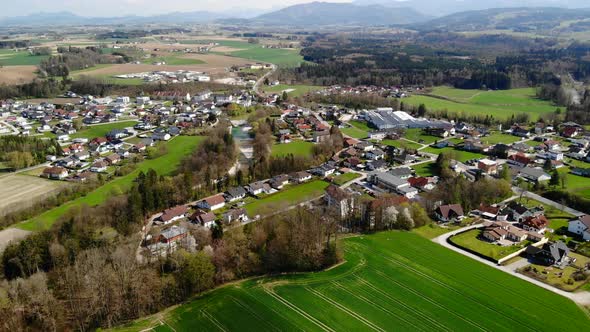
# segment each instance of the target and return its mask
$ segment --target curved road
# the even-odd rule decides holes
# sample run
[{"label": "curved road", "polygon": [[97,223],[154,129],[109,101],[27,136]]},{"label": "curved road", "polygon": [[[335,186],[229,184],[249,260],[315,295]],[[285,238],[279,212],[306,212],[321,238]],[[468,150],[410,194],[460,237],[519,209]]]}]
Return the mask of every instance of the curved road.
[{"label": "curved road", "polygon": [[431,240],[449,249],[487,265],[512,275],[523,280],[527,281],[552,292],[570,299],[576,303],[585,306],[590,305],[590,292],[585,291],[573,293],[564,291],[524,275],[516,272],[516,269],[524,266],[529,263],[524,259],[521,260],[506,266],[500,266],[456,247],[449,243],[448,239],[452,236],[462,232],[476,228],[483,227],[482,225],[474,225],[465,227],[442,235]]}]

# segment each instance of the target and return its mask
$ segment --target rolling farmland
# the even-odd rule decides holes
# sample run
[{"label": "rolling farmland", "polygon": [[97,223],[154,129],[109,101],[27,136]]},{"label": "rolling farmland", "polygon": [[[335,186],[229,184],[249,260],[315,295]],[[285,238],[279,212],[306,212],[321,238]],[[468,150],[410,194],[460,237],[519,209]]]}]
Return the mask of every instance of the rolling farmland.
[{"label": "rolling farmland", "polygon": [[430,110],[447,110],[451,113],[458,113],[468,115],[474,115],[483,116],[490,115],[497,119],[505,119],[518,114],[524,113],[529,115],[531,120],[535,120],[541,115],[553,112],[558,108],[550,102],[537,99],[533,88],[491,91],[471,90],[463,90],[446,87],[436,87],[429,96],[425,95],[414,95],[403,100],[406,103],[415,106],[423,104]]},{"label": "rolling farmland", "polygon": [[147,329],[158,331],[249,331],[272,330],[332,331],[387,331],[391,330],[436,331],[555,331],[567,326],[567,331],[584,331],[590,326],[590,320],[585,313],[569,300],[444,248],[414,233],[387,232],[374,235],[350,238],[343,241],[346,262],[324,272],[268,278],[260,278],[229,285],[208,293],[185,304],[119,328],[120,331],[135,331]]}]

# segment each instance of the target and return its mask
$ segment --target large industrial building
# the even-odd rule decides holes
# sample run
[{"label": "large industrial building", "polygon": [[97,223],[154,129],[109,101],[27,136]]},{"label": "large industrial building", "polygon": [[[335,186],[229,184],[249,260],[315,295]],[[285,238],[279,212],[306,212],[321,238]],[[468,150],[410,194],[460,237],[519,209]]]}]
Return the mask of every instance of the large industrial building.
[{"label": "large industrial building", "polygon": [[373,110],[365,111],[364,116],[368,123],[380,131],[385,130],[408,128],[441,128],[451,126],[450,123],[443,121],[432,121],[422,118],[415,118],[406,112],[400,111],[395,111],[391,108],[380,108]]}]

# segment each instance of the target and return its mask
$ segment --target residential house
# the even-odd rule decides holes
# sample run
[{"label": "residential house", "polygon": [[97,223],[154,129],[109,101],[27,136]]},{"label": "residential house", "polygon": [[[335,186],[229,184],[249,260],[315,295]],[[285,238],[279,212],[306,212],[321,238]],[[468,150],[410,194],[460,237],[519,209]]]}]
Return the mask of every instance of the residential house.
[{"label": "residential house", "polygon": [[272,188],[279,190],[283,188],[285,185],[289,184],[289,176],[285,175],[280,175],[273,177],[269,182]]},{"label": "residential house", "polygon": [[247,192],[250,194],[254,196],[264,193],[265,189],[265,184],[263,181],[260,181],[249,184],[246,188]]},{"label": "residential house", "polygon": [[416,156],[410,154],[405,152],[402,153],[394,156],[393,161],[400,164],[408,164],[413,162],[416,161]]},{"label": "residential house", "polygon": [[97,173],[106,172],[108,165],[108,163],[107,162],[103,160],[98,160],[100,161],[96,161],[90,168],[90,171],[93,172]]},{"label": "residential house", "polygon": [[382,171],[386,169],[388,165],[388,164],[385,160],[381,159],[382,160],[377,160],[368,162],[366,165],[366,169],[371,172],[374,171]]},{"label": "residential house", "polygon": [[413,173],[413,171],[411,168],[407,167],[398,167],[390,170],[389,173],[393,175],[402,179],[407,179],[411,177]]},{"label": "residential house", "polygon": [[104,158],[110,165],[114,165],[118,164],[121,160],[121,156],[118,154],[112,154]]},{"label": "residential house", "polygon": [[175,225],[161,232],[161,233],[158,237],[158,241],[164,243],[169,244],[180,241],[180,240],[185,238],[188,236],[188,232],[185,227]]},{"label": "residential house", "polygon": [[583,215],[569,222],[568,227],[568,231],[571,233],[576,234],[582,237],[586,241],[590,241],[590,215]]},{"label": "residential house", "polygon": [[313,135],[313,141],[316,143],[321,143],[330,139],[330,131],[328,130],[323,130],[321,131],[315,131]]},{"label": "residential house", "polygon": [[446,205],[441,205],[435,209],[435,215],[437,219],[441,222],[451,222],[451,221],[455,222],[460,220],[464,218],[464,214],[463,209],[460,204],[450,204]]},{"label": "residential house", "polygon": [[335,185],[331,185],[326,188],[326,194],[324,198],[326,202],[329,207],[334,207],[341,218],[345,218],[351,214],[353,210],[354,204],[354,200],[352,195],[341,188]]},{"label": "residential house", "polygon": [[535,182],[540,182],[547,181],[551,179],[551,176],[545,172],[544,171],[544,170],[540,168],[524,167],[519,171],[519,175],[523,178],[530,181]]},{"label": "residential house", "polygon": [[498,173],[498,166],[497,162],[485,158],[478,161],[478,169],[487,174],[494,175]]},{"label": "residential house", "polygon": [[434,178],[420,177],[411,177],[409,178],[408,179],[408,183],[413,187],[420,190],[425,191],[429,191],[433,189],[434,189],[435,183],[435,182]]},{"label": "residential house", "polygon": [[564,266],[568,264],[570,260],[569,257],[570,250],[563,242],[559,241],[552,243],[545,243],[542,248],[538,248],[531,245],[527,247],[525,251],[530,259],[537,263],[548,266]]},{"label": "residential house", "polygon": [[187,206],[183,205],[179,205],[165,210],[163,212],[159,219],[163,224],[168,224],[186,217],[188,210]]},{"label": "residential house", "polygon": [[203,209],[210,211],[213,211],[221,208],[225,206],[225,199],[223,195],[224,194],[217,194],[219,195],[212,196],[200,201],[196,204],[197,207]]},{"label": "residential house", "polygon": [[525,167],[532,163],[532,162],[533,161],[524,154],[519,152],[508,157],[507,163],[513,165],[520,167]]},{"label": "residential house", "polygon": [[241,208],[237,209],[233,209],[226,211],[223,215],[223,220],[225,223],[240,222],[246,222],[250,219],[249,218],[245,209],[244,208]]},{"label": "residential house", "polygon": [[68,176],[68,172],[65,168],[57,166],[53,166],[55,167],[48,167],[44,169],[40,177],[44,177],[49,179],[53,179],[60,180],[64,179]]},{"label": "residential house", "polygon": [[197,210],[188,218],[194,223],[209,228],[211,228],[215,223],[216,215],[212,212],[206,212],[201,210]]},{"label": "residential house", "polygon": [[302,183],[311,180],[312,176],[310,173],[303,171],[293,174],[291,177],[293,180],[294,181],[298,183]]},{"label": "residential house", "polygon": [[312,173],[321,177],[326,177],[334,173],[336,169],[335,167],[327,163],[325,163],[320,166],[313,169],[312,172]]},{"label": "residential house", "polygon": [[380,149],[376,148],[377,149],[374,149],[365,153],[365,158],[371,160],[379,160],[384,158],[385,156],[385,152]]},{"label": "residential house", "polygon": [[526,217],[522,223],[522,227],[527,231],[535,232],[540,233],[544,233],[549,223],[548,219],[543,215],[540,215],[536,216],[532,216]]},{"label": "residential house", "polygon": [[228,189],[224,196],[225,196],[226,201],[231,203],[232,202],[243,199],[246,195],[247,194],[246,190],[242,187],[230,187],[232,188],[228,188]]}]

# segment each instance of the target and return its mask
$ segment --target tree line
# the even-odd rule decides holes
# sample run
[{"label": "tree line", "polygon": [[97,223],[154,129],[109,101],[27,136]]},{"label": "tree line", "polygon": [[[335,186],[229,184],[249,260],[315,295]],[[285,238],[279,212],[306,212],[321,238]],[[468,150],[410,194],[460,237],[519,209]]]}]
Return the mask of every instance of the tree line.
[{"label": "tree line", "polygon": [[4,162],[10,169],[20,169],[29,167],[46,161],[46,155],[62,155],[62,150],[58,142],[54,139],[45,140],[35,137],[8,135],[10,136],[0,136],[0,161]]}]

